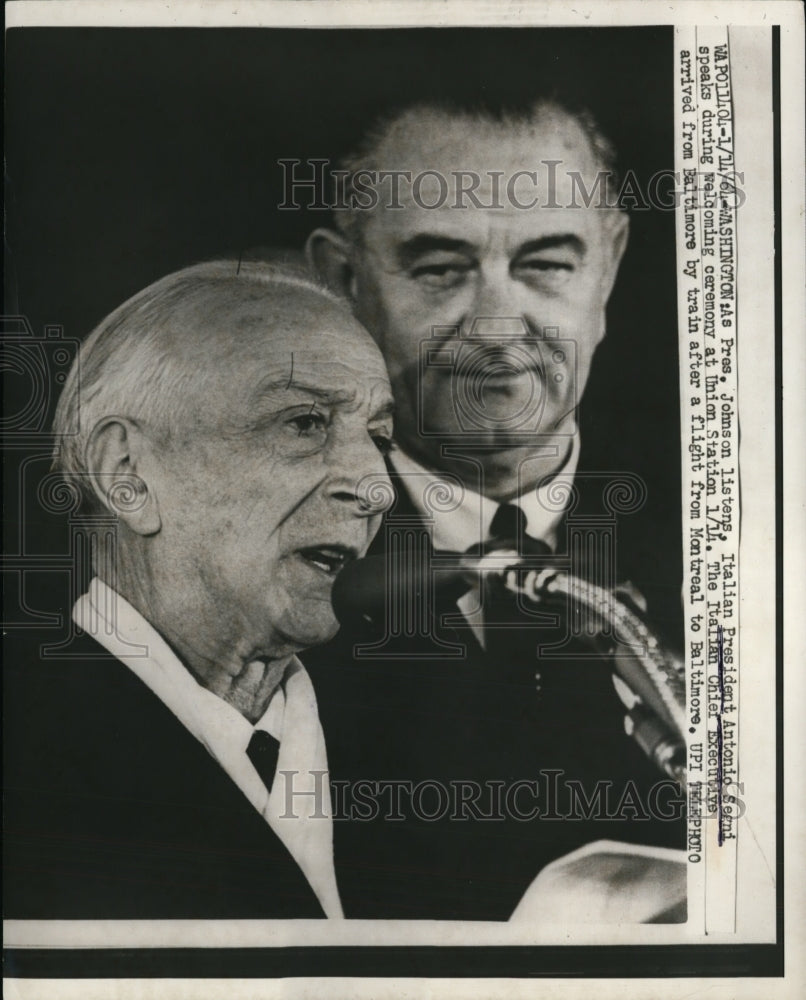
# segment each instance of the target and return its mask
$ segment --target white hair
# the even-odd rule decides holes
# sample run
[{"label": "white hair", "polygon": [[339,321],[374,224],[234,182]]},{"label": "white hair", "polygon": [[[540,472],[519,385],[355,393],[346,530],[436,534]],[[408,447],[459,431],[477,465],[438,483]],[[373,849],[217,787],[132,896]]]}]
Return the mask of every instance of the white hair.
[{"label": "white hair", "polygon": [[345,309],[343,301],[307,276],[301,269],[258,261],[241,262],[233,259],[200,263],[168,275],[134,295],[100,322],[82,344],[67,378],[55,414],[53,468],[77,487],[83,500],[94,507],[96,500],[87,475],[86,452],[91,432],[101,418],[114,414],[142,421],[165,442],[182,420],[205,372],[203,359],[197,368],[191,368],[170,348],[173,337],[192,338],[200,329],[198,323],[187,322],[188,314],[196,307],[210,326],[218,316],[237,309],[248,299],[264,295],[267,288],[297,290],[320,297],[340,309]]}]

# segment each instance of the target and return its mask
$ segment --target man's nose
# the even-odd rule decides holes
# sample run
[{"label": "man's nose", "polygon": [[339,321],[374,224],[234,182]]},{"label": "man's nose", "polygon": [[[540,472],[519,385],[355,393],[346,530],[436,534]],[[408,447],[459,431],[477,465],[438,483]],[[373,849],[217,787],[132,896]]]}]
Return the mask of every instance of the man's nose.
[{"label": "man's nose", "polygon": [[462,335],[467,338],[489,340],[494,342],[520,340],[537,335],[538,329],[531,302],[525,294],[522,284],[512,279],[508,271],[502,268],[480,274],[472,298],[468,301],[462,321]]},{"label": "man's nose", "polygon": [[369,516],[381,514],[391,507],[395,498],[395,493],[380,451],[365,430],[359,433],[343,434],[329,456],[330,472],[328,487],[329,496],[336,500],[352,506],[358,516]]}]

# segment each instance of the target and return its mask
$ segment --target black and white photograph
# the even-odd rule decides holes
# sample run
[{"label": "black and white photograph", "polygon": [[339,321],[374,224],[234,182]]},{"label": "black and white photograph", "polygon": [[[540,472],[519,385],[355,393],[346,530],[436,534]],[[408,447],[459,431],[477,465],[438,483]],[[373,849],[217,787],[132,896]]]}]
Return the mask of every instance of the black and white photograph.
[{"label": "black and white photograph", "polygon": [[487,6],[281,2],[261,6],[7,4],[4,376],[4,919],[7,978],[19,997],[40,997],[51,979],[142,986],[137,996],[209,995],[159,992],[157,981],[252,980],[278,987],[283,977],[345,977],[345,995],[403,996],[388,977],[434,979],[444,995],[490,996],[495,979],[559,980],[570,997],[586,977],[617,981],[660,976],[653,996],[675,996],[670,977],[735,977],[736,989],[784,974],[784,698],[805,694],[784,660],[784,536],[802,552],[802,524],[787,520],[781,389],[803,321],[796,225],[781,207],[795,191],[782,171],[803,52],[791,50],[802,13],[792,4],[743,3],[744,18],[697,18],[698,4],[658,17],[630,15],[634,5],[596,5],[595,17],[537,4],[495,15]]}]

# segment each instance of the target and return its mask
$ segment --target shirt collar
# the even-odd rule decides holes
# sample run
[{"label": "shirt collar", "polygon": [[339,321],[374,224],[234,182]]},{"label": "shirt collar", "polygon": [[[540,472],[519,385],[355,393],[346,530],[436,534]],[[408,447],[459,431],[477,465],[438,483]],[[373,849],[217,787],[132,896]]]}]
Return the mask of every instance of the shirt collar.
[{"label": "shirt collar", "polygon": [[[284,696],[280,685],[261,719],[254,726],[231,705],[199,684],[152,625],[124,598],[98,578],[93,578],[87,593],[76,602],[73,615],[77,624],[96,639],[102,646],[132,669],[160,698],[186,728],[218,758],[227,752],[244,752],[255,728],[265,729],[279,740],[282,735]],[[294,658],[284,676],[284,681],[304,667]]]},{"label": "shirt collar", "polygon": [[[468,489],[462,485],[458,477],[428,470],[398,448],[390,457],[392,467],[408,486],[407,491],[414,506],[424,518],[435,550],[461,552],[489,538],[490,525],[500,503]],[[580,447],[579,434],[575,433],[566,461],[550,480],[512,500],[526,515],[526,529],[529,536],[547,543],[552,549],[556,548],[556,531],[564,514],[566,504],[560,505],[551,498],[551,485],[558,477],[573,478],[577,467]],[[436,502],[425,504],[426,494]],[[562,491],[563,496],[570,496],[570,491]],[[444,502],[437,502],[439,498],[449,498]]]},{"label": "shirt collar", "polygon": [[[74,621],[140,678],[223,768],[288,849],[307,878],[328,916],[342,917],[333,861],[332,819],[326,750],[312,683],[300,661],[293,657],[263,716],[254,727],[236,709],[198,683],[161,636],[134,607],[97,577],[73,608]],[[264,729],[280,741],[275,779],[270,795],[245,752],[254,729]]]}]

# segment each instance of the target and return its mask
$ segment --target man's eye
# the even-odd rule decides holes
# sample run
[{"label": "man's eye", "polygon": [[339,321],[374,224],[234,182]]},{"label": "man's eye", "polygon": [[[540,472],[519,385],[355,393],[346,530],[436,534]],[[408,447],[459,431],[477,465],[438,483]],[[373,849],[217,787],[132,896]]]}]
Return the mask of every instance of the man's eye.
[{"label": "man's eye", "polygon": [[427,287],[439,289],[452,287],[462,282],[472,268],[467,262],[448,261],[418,264],[414,267],[411,272],[413,278],[419,283]]},{"label": "man's eye", "polygon": [[552,287],[564,284],[576,269],[575,263],[565,259],[554,257],[534,257],[525,259],[516,263],[513,269],[517,275],[519,273],[527,278],[550,284]]},{"label": "man's eye", "polygon": [[315,410],[311,410],[293,417],[287,421],[287,425],[296,431],[299,437],[309,437],[327,428],[327,419],[325,415]]}]

